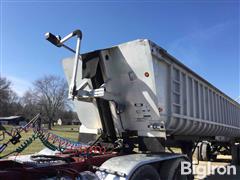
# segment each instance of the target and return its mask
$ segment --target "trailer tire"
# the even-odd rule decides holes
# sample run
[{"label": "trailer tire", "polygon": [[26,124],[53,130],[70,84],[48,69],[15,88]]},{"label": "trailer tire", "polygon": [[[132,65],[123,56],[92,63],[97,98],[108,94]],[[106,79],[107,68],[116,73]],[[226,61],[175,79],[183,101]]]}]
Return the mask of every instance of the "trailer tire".
[{"label": "trailer tire", "polygon": [[160,171],[160,175],[161,179],[166,180],[189,180],[193,179],[193,177],[190,173],[190,175],[181,175],[181,162],[183,162],[187,160],[183,158],[175,158],[177,159],[169,160],[168,160],[162,163],[161,166]]},{"label": "trailer tire", "polygon": [[211,149],[209,148],[211,148],[209,143],[207,142],[202,142],[200,146],[200,159],[203,161],[209,161],[210,159],[210,153]]},{"label": "trailer tire", "polygon": [[240,149],[239,145],[232,145],[231,148],[232,161],[230,162],[234,165],[240,165]]},{"label": "trailer tire", "polygon": [[203,161],[202,157],[200,153],[201,152],[200,149],[200,145],[202,144],[198,144],[194,152],[194,157],[199,161]]},{"label": "trailer tire", "polygon": [[144,180],[160,180],[160,176],[157,170],[153,166],[149,165],[145,165],[140,167],[133,173],[133,174],[130,179],[131,180],[141,180],[139,179]]}]

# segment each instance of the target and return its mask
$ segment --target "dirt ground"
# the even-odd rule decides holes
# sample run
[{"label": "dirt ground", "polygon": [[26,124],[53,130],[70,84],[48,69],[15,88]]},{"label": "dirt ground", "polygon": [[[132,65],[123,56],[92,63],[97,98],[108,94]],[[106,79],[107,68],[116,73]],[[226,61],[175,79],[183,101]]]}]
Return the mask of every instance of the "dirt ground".
[{"label": "dirt ground", "polygon": [[[199,174],[195,174],[195,179],[198,180],[202,179],[211,180],[240,180],[240,166],[236,166],[236,174],[233,174],[233,169],[229,170],[230,174],[231,175],[224,174],[226,175],[223,175],[219,174],[217,170],[213,170],[212,173],[206,172],[203,167],[207,167],[207,165],[210,165],[212,167],[226,167],[231,165],[229,162],[231,158],[231,156],[225,157],[227,156],[222,156],[219,161],[221,162],[206,162],[200,161],[198,165],[193,165],[193,169],[195,167],[196,169],[199,168],[198,170]],[[194,164],[198,163],[195,160]],[[224,171],[220,171],[220,173],[222,172]],[[205,173],[202,173],[203,172]]]}]

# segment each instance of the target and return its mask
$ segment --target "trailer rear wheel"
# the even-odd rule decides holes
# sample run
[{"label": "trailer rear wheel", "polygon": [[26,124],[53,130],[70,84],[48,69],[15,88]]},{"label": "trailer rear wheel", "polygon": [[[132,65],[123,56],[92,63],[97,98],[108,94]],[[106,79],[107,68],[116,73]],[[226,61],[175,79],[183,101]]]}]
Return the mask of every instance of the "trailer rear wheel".
[{"label": "trailer rear wheel", "polygon": [[195,158],[199,161],[203,161],[202,157],[200,153],[201,152],[200,149],[200,144],[198,144],[194,152],[194,154],[193,154]]},{"label": "trailer rear wheel", "polygon": [[185,159],[181,158],[176,158],[178,159],[168,160],[161,165],[160,171],[161,179],[168,180],[190,180],[192,176],[191,174],[189,175],[181,175],[181,162],[187,161]]},{"label": "trailer rear wheel", "polygon": [[238,145],[232,145],[231,147],[232,161],[231,163],[234,165],[240,165],[240,146]]},{"label": "trailer rear wheel", "polygon": [[157,168],[152,167],[154,166],[149,165],[145,165],[140,167],[133,173],[133,174],[131,178],[129,179],[132,180],[160,180],[160,176],[156,169]]},{"label": "trailer rear wheel", "polygon": [[210,159],[211,146],[210,145],[208,142],[202,142],[200,145],[200,153],[199,151],[200,155],[199,155],[201,160],[204,161],[209,161]]}]

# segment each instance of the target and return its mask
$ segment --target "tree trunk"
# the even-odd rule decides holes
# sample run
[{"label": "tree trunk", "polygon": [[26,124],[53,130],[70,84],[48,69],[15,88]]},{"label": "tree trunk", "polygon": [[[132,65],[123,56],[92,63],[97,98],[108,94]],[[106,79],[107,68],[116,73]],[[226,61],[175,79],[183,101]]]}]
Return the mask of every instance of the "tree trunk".
[{"label": "tree trunk", "polygon": [[40,131],[41,128],[42,120],[40,116],[37,123],[37,127]]},{"label": "tree trunk", "polygon": [[48,125],[48,129],[51,130],[52,130],[52,118],[49,118]]}]

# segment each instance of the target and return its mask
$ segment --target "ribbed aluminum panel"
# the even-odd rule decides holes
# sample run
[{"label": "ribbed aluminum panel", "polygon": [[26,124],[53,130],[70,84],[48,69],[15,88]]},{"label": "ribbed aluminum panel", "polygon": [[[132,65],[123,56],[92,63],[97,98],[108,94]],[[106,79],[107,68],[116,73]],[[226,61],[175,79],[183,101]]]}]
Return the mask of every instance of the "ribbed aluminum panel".
[{"label": "ribbed aluminum panel", "polygon": [[[169,87],[169,91],[166,91],[165,97],[169,97],[169,101],[168,118],[166,122],[166,127],[169,133],[177,135],[186,135],[209,136],[221,136],[240,137],[240,105],[198,75],[182,64],[164,50],[153,43],[151,43],[152,53],[154,64],[157,64],[167,66],[167,72],[161,71],[160,75],[168,77]],[[158,82],[159,76],[155,76],[157,86],[161,86],[160,79]],[[161,70],[156,68],[155,67],[155,71]]]}]

